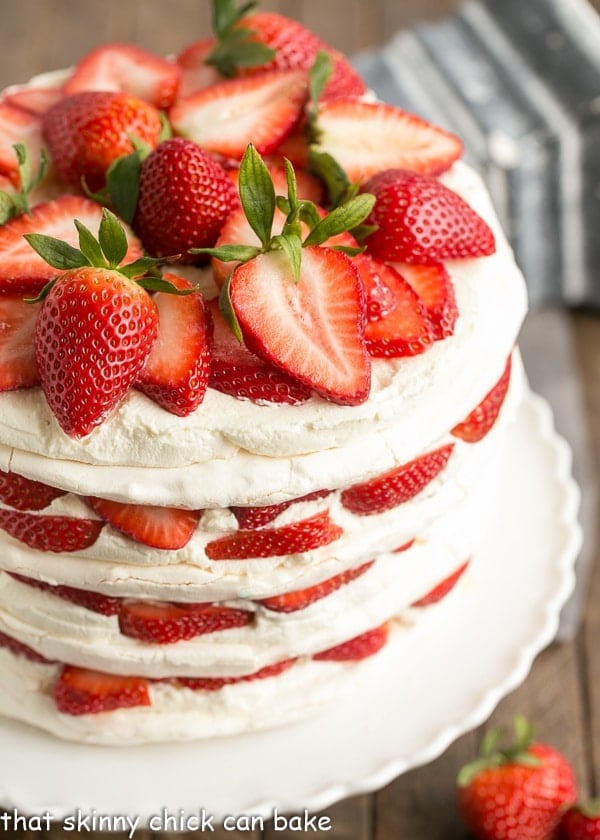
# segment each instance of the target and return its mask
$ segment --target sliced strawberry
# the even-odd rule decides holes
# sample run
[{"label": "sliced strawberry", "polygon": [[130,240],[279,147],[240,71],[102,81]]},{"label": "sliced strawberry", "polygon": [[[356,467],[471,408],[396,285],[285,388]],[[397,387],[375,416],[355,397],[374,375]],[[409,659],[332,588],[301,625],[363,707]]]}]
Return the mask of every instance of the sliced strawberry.
[{"label": "sliced strawberry", "polygon": [[351,181],[363,181],[385,170],[398,168],[436,175],[448,169],[462,154],[463,145],[459,138],[399,108],[387,104],[360,101],[356,99],[337,98],[320,104],[318,116],[319,139],[316,145],[317,150],[332,155],[346,172]]},{"label": "sliced strawberry", "polygon": [[[160,292],[153,297],[159,313],[159,326],[158,335],[136,384],[145,394],[168,411],[179,416],[186,416],[193,412],[203,400],[209,380],[211,359],[210,346],[211,321],[201,292],[196,291],[189,295],[183,296]],[[179,289],[193,289],[194,285],[185,279],[173,274],[165,274],[163,278]]]},{"label": "sliced strawberry", "polygon": [[125,600],[119,612],[119,626],[121,633],[129,637],[155,644],[170,644],[202,635],[237,627],[242,627],[252,623],[254,615],[251,611],[236,609],[216,604],[178,604],[162,602]]},{"label": "sliced strawberry", "polygon": [[19,186],[18,162],[14,147],[18,143],[23,143],[28,149],[30,161],[35,169],[39,160],[42,146],[42,126],[40,116],[3,100],[0,104],[0,174],[8,176],[15,185]]},{"label": "sliced strawberry", "polygon": [[178,95],[179,100],[186,98],[200,90],[213,85],[221,81],[222,77],[214,68],[207,64],[205,60],[213,49],[216,43],[214,38],[207,38],[191,43],[178,54],[176,61],[180,69],[180,81]]},{"label": "sliced strawberry", "polygon": [[407,550],[412,547],[412,546],[415,542],[414,538],[404,543],[398,547],[393,550],[393,553],[399,553]]},{"label": "sliced strawberry", "polygon": [[[73,246],[78,245],[78,233],[73,220],[78,219],[96,235],[102,216],[102,207],[97,203],[86,198],[72,195],[62,195],[56,199],[36,206],[30,213],[16,217],[0,227],[0,250],[2,257],[0,264],[0,293],[36,295],[49,280],[56,276],[57,272],[36,253],[22,236],[27,233],[38,233],[60,239]],[[129,243],[129,248],[124,262],[131,262],[142,255],[140,243],[130,231],[126,231]]]},{"label": "sliced strawberry", "polygon": [[0,529],[6,531],[10,536],[36,550],[57,553],[80,551],[94,544],[100,534],[104,523],[98,520],[48,515],[38,515],[25,512],[0,509]]},{"label": "sliced strawberry", "polygon": [[[36,320],[41,307],[41,303],[29,304],[24,301],[22,295],[0,295],[0,392],[35,386],[40,383],[39,373],[35,357],[34,338]],[[0,263],[0,273],[2,268]]]},{"label": "sliced strawberry", "polygon": [[46,664],[52,664],[52,662],[44,657],[28,646],[18,641],[12,637],[1,632],[0,633],[0,647],[7,649],[17,656],[21,656],[31,661]]},{"label": "sliced strawberry", "polygon": [[205,550],[207,557],[212,560],[244,559],[299,554],[332,543],[342,535],[343,530],[330,519],[329,514],[326,510],[301,521],[279,527],[260,530],[240,530],[207,543]]},{"label": "sliced strawberry", "polygon": [[216,301],[211,301],[208,305],[214,328],[211,347],[212,359],[209,384],[211,388],[238,398],[295,405],[309,398],[311,393],[309,388],[251,353],[244,345],[239,343],[220,312]]},{"label": "sliced strawberry", "polygon": [[174,508],[123,503],[88,496],[87,501],[95,512],[112,526],[137,542],[151,547],[168,550],[176,550],[185,546],[191,538],[197,526],[201,512]]},{"label": "sliced strawberry", "polygon": [[[54,499],[65,495],[66,491],[24,477],[14,473],[5,472],[0,469],[0,501],[18,510],[41,510],[48,506]],[[0,311],[2,302],[0,298]]]},{"label": "sliced strawberry", "polygon": [[297,502],[316,500],[327,497],[332,492],[329,490],[321,490],[312,492],[301,497],[275,504],[262,506],[240,507],[233,506],[229,508],[234,514],[239,524],[240,528],[253,529],[261,527],[271,522],[282,512]]},{"label": "sliced strawberry", "polygon": [[287,613],[300,610],[325,597],[366,572],[374,564],[373,560],[354,569],[349,570],[328,579],[320,583],[304,589],[290,592],[260,600],[258,603],[270,610]]},{"label": "sliced strawberry", "polygon": [[376,321],[386,317],[397,307],[398,301],[391,288],[385,281],[385,276],[391,273],[388,265],[376,260],[367,254],[363,253],[354,257],[354,262],[365,288],[367,321]]},{"label": "sliced strawberry", "polygon": [[8,573],[12,577],[22,583],[43,591],[87,609],[106,616],[112,616],[118,614],[122,599],[64,585],[55,585],[42,581],[16,574]]},{"label": "sliced strawberry", "polygon": [[27,85],[11,89],[10,93],[5,93],[2,101],[6,103],[20,108],[30,113],[41,117],[48,109],[62,98],[63,94],[61,88],[47,87],[31,87]]},{"label": "sliced strawberry", "polygon": [[365,223],[378,228],[365,240],[369,254],[380,260],[431,265],[445,260],[478,257],[492,254],[495,250],[495,238],[489,226],[459,195],[445,186],[436,178],[403,169],[389,169],[373,177],[363,184],[362,191],[375,195],[376,203]]},{"label": "sliced strawberry", "polygon": [[268,161],[273,165],[283,166],[286,158],[292,163],[295,169],[306,170],[309,166],[309,147],[307,131],[306,121],[302,116],[293,129],[282,141],[270,155]]},{"label": "sliced strawberry", "polygon": [[64,714],[74,715],[91,714],[138,706],[150,706],[151,701],[148,689],[148,681],[144,678],[115,675],[68,665],[64,665],[53,689],[53,695],[58,711]]},{"label": "sliced strawberry", "polygon": [[475,443],[481,440],[491,429],[495,423],[502,407],[510,383],[511,365],[511,357],[509,357],[502,375],[498,382],[488,393],[481,402],[468,416],[465,420],[454,427],[451,434],[469,443]]},{"label": "sliced strawberry", "polygon": [[357,515],[370,515],[388,510],[412,498],[422,491],[445,467],[452,453],[454,445],[448,444],[361,484],[353,485],[342,492],[341,497],[342,505]]},{"label": "sliced strawberry", "polygon": [[325,247],[304,247],[299,283],[293,280],[287,259],[280,251],[262,254],[235,269],[229,285],[230,300],[240,325],[245,342],[249,349],[314,390],[328,400],[348,405],[357,405],[367,400],[370,389],[370,361],[364,345],[364,294],[362,284],[350,259],[342,253]]},{"label": "sliced strawberry", "polygon": [[395,263],[394,267],[398,272],[410,285],[418,295],[425,308],[426,313],[432,328],[434,340],[441,340],[453,334],[455,324],[459,314],[451,278],[442,264],[423,265],[414,265]]},{"label": "sliced strawberry", "polygon": [[384,624],[379,627],[369,631],[356,637],[312,656],[313,659],[321,661],[358,661],[369,657],[373,655],[383,648],[387,641],[389,633],[388,624]]},{"label": "sliced strawberry", "polygon": [[376,268],[380,283],[390,291],[394,302],[390,303],[387,295],[384,301],[380,290],[376,288],[376,296],[382,305],[381,310],[386,313],[377,320],[368,320],[365,329],[365,342],[370,355],[376,357],[396,357],[417,355],[429,349],[434,340],[432,327],[423,304],[414,290],[391,266],[379,263]]},{"label": "sliced strawberry", "polygon": [[170,111],[169,117],[175,132],[194,141],[205,149],[226,159],[241,160],[248,144],[252,142],[260,154],[266,154],[274,150],[293,128],[299,117],[308,95],[308,81],[305,73],[298,71],[264,73],[254,77],[227,80],[197,92],[176,104]]},{"label": "sliced strawberry", "polygon": [[421,598],[415,601],[411,606],[416,607],[424,607],[438,602],[444,598],[454,587],[470,563],[467,561],[458,568],[457,570],[447,577]]},{"label": "sliced strawberry", "polygon": [[194,690],[198,690],[213,691],[218,690],[227,685],[267,678],[276,676],[288,669],[297,661],[294,659],[289,659],[265,667],[251,674],[238,677],[197,677],[193,678],[183,677],[177,677],[174,684]]},{"label": "sliced strawberry", "polygon": [[168,109],[176,99],[179,82],[180,70],[177,64],[132,44],[113,43],[100,46],[87,53],[76,66],[63,88],[64,93],[69,95],[85,91],[120,91],[134,95],[160,109]]}]

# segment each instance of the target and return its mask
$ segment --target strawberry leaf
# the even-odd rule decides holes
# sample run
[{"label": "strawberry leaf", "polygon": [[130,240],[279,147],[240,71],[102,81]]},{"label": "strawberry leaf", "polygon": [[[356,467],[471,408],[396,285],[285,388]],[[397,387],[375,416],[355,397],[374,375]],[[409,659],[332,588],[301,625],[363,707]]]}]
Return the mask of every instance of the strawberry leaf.
[{"label": "strawberry leaf", "polygon": [[230,295],[230,291],[231,274],[227,279],[221,290],[219,297],[219,308],[230,328],[241,345],[243,342],[243,337],[240,325],[231,301]]},{"label": "strawberry leaf", "polygon": [[79,220],[75,218],[74,223],[79,233],[79,247],[81,251],[88,260],[90,265],[109,267],[105,259],[99,244],[97,240],[85,225]]},{"label": "strawberry leaf", "polygon": [[287,233],[273,237],[272,245],[281,249],[286,254],[291,266],[294,282],[298,283],[300,278],[301,265],[302,261],[302,244],[301,237],[297,234],[291,233]]},{"label": "strawberry leaf", "polygon": [[133,220],[138,201],[141,158],[138,151],[119,157],[111,164],[107,172],[106,179],[107,189],[113,206],[121,218],[130,225]]},{"label": "strawberry leaf", "polygon": [[150,276],[141,278],[137,282],[137,284],[148,291],[160,292],[172,294],[179,296],[186,296],[193,293],[198,290],[196,288],[184,289],[179,289],[172,283],[159,276]]},{"label": "strawberry leaf", "polygon": [[104,208],[101,222],[99,228],[98,239],[102,252],[108,261],[111,268],[116,268],[121,262],[127,253],[128,245],[126,236],[123,228],[114,214],[106,208]]},{"label": "strawberry leaf", "polygon": [[193,248],[189,249],[189,253],[205,254],[225,262],[233,261],[246,262],[261,253],[262,249],[255,246],[235,245],[225,245],[220,247],[210,248]]},{"label": "strawberry leaf", "polygon": [[351,187],[351,183],[343,168],[339,164],[329,153],[316,151],[316,149],[311,147],[309,151],[309,171],[317,177],[324,183],[329,199],[330,206],[335,207],[342,203],[348,196]]},{"label": "strawberry leaf", "polygon": [[274,186],[271,177],[265,164],[253,145],[249,144],[241,161],[239,175],[239,191],[241,203],[248,222],[265,248],[270,240],[276,202]]},{"label": "strawberry leaf", "polygon": [[284,158],[284,162],[286,175],[287,191],[287,196],[289,207],[288,216],[290,212],[295,211],[298,205],[297,182],[293,166],[287,158]]},{"label": "strawberry leaf", "polygon": [[90,265],[90,263],[86,256],[78,249],[61,240],[42,234],[30,233],[23,236],[31,246],[49,265],[62,271]]},{"label": "strawberry leaf", "polygon": [[119,272],[130,278],[138,278],[148,273],[155,271],[158,265],[164,262],[164,260],[159,258],[146,257],[142,257],[132,262],[118,267]]},{"label": "strawberry leaf", "polygon": [[316,117],[319,101],[332,73],[333,63],[330,55],[323,51],[319,51],[316,56],[314,62],[309,71],[309,88],[311,104],[311,117]]},{"label": "strawberry leaf", "polygon": [[305,247],[322,244],[331,237],[350,230],[364,220],[370,213],[375,203],[375,196],[368,193],[364,193],[335,208],[315,226],[303,243]]},{"label": "strawberry leaf", "polygon": [[248,2],[236,9],[235,0],[213,0],[213,27],[218,39],[217,44],[205,60],[206,64],[216,67],[223,76],[230,77],[235,76],[237,67],[246,67],[259,66],[273,59],[277,52],[258,40],[255,31],[237,24],[256,6],[256,2]]},{"label": "strawberry leaf", "polygon": [[15,216],[14,207],[14,202],[12,196],[8,193],[4,191],[0,191],[0,225],[5,223]]}]

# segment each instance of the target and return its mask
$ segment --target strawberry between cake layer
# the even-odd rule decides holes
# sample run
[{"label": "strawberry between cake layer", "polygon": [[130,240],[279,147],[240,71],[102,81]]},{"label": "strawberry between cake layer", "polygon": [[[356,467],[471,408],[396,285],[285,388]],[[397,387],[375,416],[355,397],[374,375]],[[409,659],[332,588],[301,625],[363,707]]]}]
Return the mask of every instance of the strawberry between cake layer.
[{"label": "strawberry between cake layer", "polygon": [[0,468],[87,495],[97,495],[130,502],[195,508],[269,503],[306,494],[316,487],[345,485],[411,460],[467,415],[497,381],[517,336],[527,305],[524,284],[479,178],[465,164],[457,164],[440,179],[459,193],[490,223],[496,236],[497,252],[489,257],[449,262],[445,265],[453,281],[460,315],[453,335],[433,345],[425,354],[408,358],[373,361],[373,384],[370,398],[360,407],[339,406],[314,397],[299,405],[265,405],[237,399],[209,389],[203,403],[186,419],[168,413],[134,390],[108,420],[83,439],[70,438],[60,430],[39,389],[2,393],[0,399]]}]

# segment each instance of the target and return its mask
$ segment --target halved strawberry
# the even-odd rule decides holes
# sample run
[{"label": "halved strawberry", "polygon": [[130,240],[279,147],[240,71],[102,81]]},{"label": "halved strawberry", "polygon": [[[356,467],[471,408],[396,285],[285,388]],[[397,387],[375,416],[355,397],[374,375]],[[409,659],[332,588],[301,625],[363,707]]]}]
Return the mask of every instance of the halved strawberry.
[{"label": "halved strawberry", "polygon": [[358,661],[369,657],[381,650],[388,640],[389,630],[387,623],[383,625],[319,653],[313,655],[313,659],[321,661]]},{"label": "halved strawberry", "polygon": [[3,100],[0,104],[0,174],[8,176],[15,185],[19,186],[18,162],[14,147],[18,143],[23,143],[27,148],[30,160],[35,169],[39,160],[42,146],[42,124],[40,116]]},{"label": "halved strawberry", "polygon": [[9,573],[11,577],[22,583],[37,589],[48,592],[53,595],[87,609],[106,616],[118,615],[122,599],[91,591],[63,585],[56,585],[17,574]]},{"label": "halved strawberry", "polygon": [[54,700],[60,713],[72,715],[93,714],[123,708],[152,705],[148,689],[148,679],[116,675],[68,665],[64,665],[53,689]]},{"label": "halved strawberry", "polygon": [[370,515],[388,510],[412,498],[422,491],[445,467],[452,453],[454,444],[448,444],[363,483],[354,485],[341,492],[341,504],[356,515]]},{"label": "halved strawberry", "polygon": [[207,64],[205,60],[214,48],[215,44],[215,38],[205,38],[190,44],[177,55],[176,62],[180,69],[180,81],[177,99],[184,99],[200,90],[220,82],[223,78],[214,68]]},{"label": "halved strawberry", "polygon": [[17,656],[21,656],[31,661],[46,664],[52,664],[52,662],[44,657],[28,646],[8,635],[0,632],[0,648],[8,649],[12,653]]},{"label": "halved strawberry", "polygon": [[26,512],[0,509],[0,529],[4,530],[12,537],[38,551],[57,553],[80,551],[92,545],[98,539],[104,523],[98,520],[50,515],[38,515]]},{"label": "halved strawberry", "polygon": [[373,560],[354,569],[348,570],[313,586],[260,600],[258,603],[270,610],[287,613],[300,610],[325,597],[360,576],[373,566]]},{"label": "halved strawberry", "polygon": [[376,267],[380,282],[391,294],[393,303],[386,297],[384,302],[379,287],[375,293],[381,304],[382,315],[377,320],[369,319],[365,328],[365,343],[370,356],[385,358],[416,355],[425,352],[432,344],[434,339],[433,330],[424,305],[414,290],[391,266],[379,263]]},{"label": "halved strawberry", "polygon": [[122,603],[119,613],[119,626],[121,633],[129,637],[155,644],[170,644],[190,639],[196,636],[248,625],[254,620],[252,611],[236,609],[216,604],[178,604],[162,602],[126,600]]},{"label": "halved strawberry", "polygon": [[491,429],[496,421],[502,407],[510,383],[511,365],[511,357],[509,356],[503,373],[496,385],[492,388],[477,407],[469,414],[467,418],[452,429],[451,434],[469,443],[475,443],[481,440]]},{"label": "halved strawberry", "polygon": [[298,554],[332,543],[342,535],[343,530],[330,519],[329,514],[326,510],[301,521],[279,527],[260,530],[240,530],[209,542],[206,546],[205,551],[208,558],[214,560],[245,559]]},{"label": "halved strawberry", "polygon": [[[27,233],[44,234],[64,241],[73,246],[78,245],[78,233],[73,220],[78,219],[96,235],[102,218],[102,208],[99,204],[84,197],[66,194],[48,202],[35,206],[30,213],[16,217],[0,227],[0,252],[2,256],[0,263],[0,293],[35,295],[59,272],[37,254],[23,237]],[[142,255],[140,243],[130,231],[126,229],[129,247],[124,261],[131,262]]]},{"label": "halved strawberry", "polygon": [[204,89],[175,104],[168,114],[175,132],[192,140],[208,151],[233,160],[241,160],[248,144],[252,142],[260,154],[266,154],[275,149],[292,129],[297,121],[308,96],[308,76],[300,71],[271,72],[252,77],[227,80]]},{"label": "halved strawberry", "polygon": [[177,94],[180,72],[179,66],[173,62],[132,44],[118,43],[111,43],[94,48],[80,60],[63,86],[64,93],[69,95],[85,91],[118,91],[132,94],[160,109],[167,109],[174,103]]},{"label": "halved strawberry", "polygon": [[214,327],[211,345],[212,358],[209,384],[211,388],[238,398],[278,403],[297,404],[309,398],[311,391],[306,386],[259,358],[238,341],[221,314],[216,301],[211,301],[208,305]]},{"label": "halved strawberry", "polygon": [[229,285],[229,296],[246,344],[250,350],[305,384],[330,401],[348,405],[358,405],[367,399],[370,389],[370,361],[364,345],[364,294],[361,281],[351,260],[343,253],[324,247],[308,247],[303,249],[299,282],[294,282],[286,255],[275,251],[260,255],[235,269]]},{"label": "halved strawberry", "polygon": [[48,109],[62,98],[63,94],[61,88],[47,87],[33,87],[25,85],[11,90],[3,95],[2,101],[6,103],[20,108],[30,113],[41,117]]},{"label": "halved strawberry", "polygon": [[365,288],[367,321],[376,321],[386,317],[397,307],[398,301],[391,288],[385,281],[385,275],[395,276],[388,265],[376,260],[365,252],[354,257],[354,262]]},{"label": "halved strawberry", "polygon": [[462,154],[463,145],[458,137],[418,117],[392,105],[360,101],[356,99],[337,98],[320,104],[318,114],[318,140],[314,147],[319,151],[332,155],[345,171],[351,181],[363,181],[385,170],[399,168],[427,174],[436,175],[448,169]]},{"label": "halved strawberry", "polygon": [[185,546],[191,538],[197,526],[201,512],[174,508],[123,503],[88,496],[87,501],[95,512],[105,521],[135,541],[152,547],[168,550],[176,550]]},{"label": "halved strawberry", "polygon": [[376,230],[367,237],[366,244],[369,253],[379,260],[431,265],[445,260],[486,256],[495,252],[495,237],[487,223],[455,192],[446,187],[437,178],[404,169],[389,169],[376,175],[363,184],[362,191],[375,195],[377,201],[365,224],[376,226]]},{"label": "halved strawberry", "polygon": [[179,677],[172,681],[177,685],[194,690],[198,690],[213,691],[218,690],[227,685],[267,678],[276,676],[288,669],[296,662],[296,659],[289,659],[265,667],[251,674],[238,677]]},{"label": "halved strawberry", "polygon": [[41,307],[41,303],[29,304],[24,301],[22,295],[0,295],[0,392],[35,386],[41,381],[35,357],[34,338],[36,320]]},{"label": "halved strawberry", "polygon": [[327,497],[331,492],[330,490],[321,490],[312,492],[303,496],[276,504],[261,506],[241,507],[231,506],[230,509],[234,514],[239,524],[240,528],[252,529],[261,527],[271,522],[282,512],[297,502],[314,500]]},{"label": "halved strawberry", "polygon": [[414,602],[411,606],[416,607],[424,607],[438,602],[444,598],[454,587],[469,565],[469,560],[463,564],[450,575],[443,580],[424,596]]},{"label": "halved strawberry", "polygon": [[288,159],[293,165],[296,170],[305,170],[309,168],[309,146],[306,119],[302,115],[299,120],[290,133],[285,136],[282,141],[270,154],[267,158],[268,165],[276,165],[280,166],[284,165],[284,159]]},{"label": "halved strawberry", "polygon": [[[183,296],[160,292],[155,295],[154,301],[158,309],[159,321],[158,335],[136,384],[141,391],[168,411],[179,416],[187,416],[197,408],[203,400],[209,380],[211,359],[210,348],[211,321],[203,297],[198,290],[189,295]],[[163,278],[179,289],[193,289],[194,285],[185,279],[173,274],[165,274]]]},{"label": "halved strawberry", "polygon": [[[0,470],[0,501],[18,510],[41,510],[48,506],[54,499],[65,495],[66,491],[29,479],[17,474]],[[2,302],[0,297],[0,312]]]},{"label": "halved strawberry", "polygon": [[425,308],[426,314],[431,325],[434,340],[441,340],[453,334],[455,324],[459,314],[451,278],[442,264],[422,265],[414,265],[395,263],[394,267],[398,272],[410,285],[418,295]]}]

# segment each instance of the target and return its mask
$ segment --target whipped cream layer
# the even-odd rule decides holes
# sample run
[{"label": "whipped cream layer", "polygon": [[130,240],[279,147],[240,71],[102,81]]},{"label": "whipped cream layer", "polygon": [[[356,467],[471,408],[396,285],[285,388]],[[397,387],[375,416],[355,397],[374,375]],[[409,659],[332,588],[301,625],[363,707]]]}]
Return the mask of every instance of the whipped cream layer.
[{"label": "whipped cream layer", "polygon": [[224,507],[230,504],[264,504],[304,494],[320,486],[340,486],[364,478],[365,467],[375,474],[416,457],[469,413],[499,378],[516,339],[526,308],[525,286],[495,216],[486,191],[478,176],[461,162],[441,179],[462,195],[494,227],[498,251],[490,257],[447,262],[447,268],[453,280],[459,312],[454,335],[436,343],[423,355],[389,360],[373,360],[373,386],[369,401],[358,407],[339,406],[316,397],[296,406],[252,403],[209,390],[202,405],[186,419],[169,414],[134,389],[104,424],[82,440],[71,439],[61,431],[39,388],[0,394],[0,467],[82,494],[93,494],[124,501],[188,507]]}]

